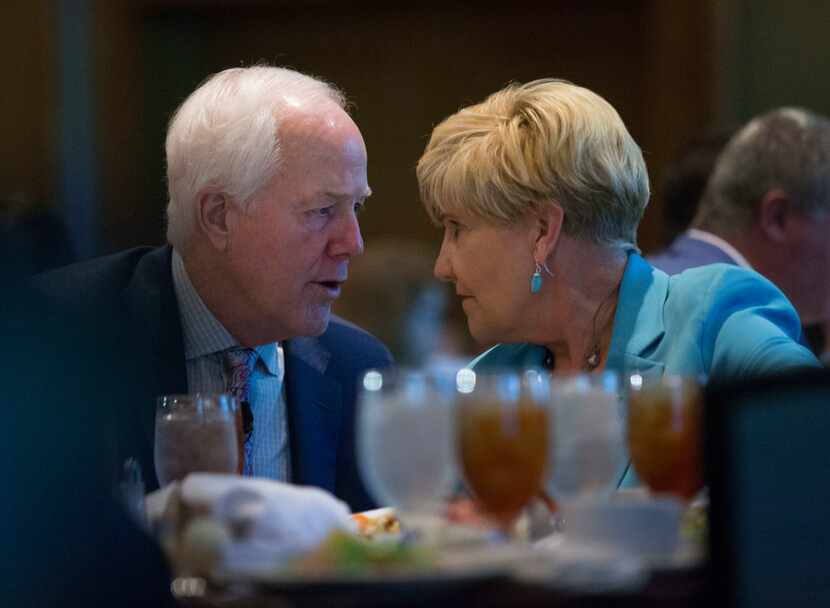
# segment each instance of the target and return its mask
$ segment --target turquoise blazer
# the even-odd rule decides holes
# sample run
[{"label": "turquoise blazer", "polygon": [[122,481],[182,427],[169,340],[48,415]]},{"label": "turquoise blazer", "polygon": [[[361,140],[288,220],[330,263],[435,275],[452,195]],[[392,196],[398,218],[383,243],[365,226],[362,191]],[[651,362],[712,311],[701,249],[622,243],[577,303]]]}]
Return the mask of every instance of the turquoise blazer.
[{"label": "turquoise blazer", "polygon": [[[798,343],[801,332],[801,323],[795,310],[780,290],[756,272],[728,264],[717,264],[690,269],[672,277],[652,266],[637,254],[631,253],[623,275],[606,365],[606,369],[628,374],[639,373],[645,378],[673,375],[704,376],[712,380],[745,378],[805,367],[818,367],[819,363],[810,351]],[[541,345],[525,344],[498,344],[480,356],[470,365],[477,369],[497,367],[542,368],[550,353]],[[631,467],[622,482],[623,486],[636,485],[636,478]]]},{"label": "turquoise blazer", "polygon": [[[728,264],[717,264],[690,269],[678,275],[670,276],[653,267],[636,253],[631,253],[623,275],[606,365],[606,369],[628,374],[638,372],[646,378],[673,375],[706,376],[711,380],[744,378],[803,367],[818,367],[819,363],[810,351],[799,343],[801,324],[797,313],[781,291],[756,272]],[[471,366],[476,368],[501,367],[544,367],[548,351],[542,346],[524,343],[497,345],[476,358]]]}]

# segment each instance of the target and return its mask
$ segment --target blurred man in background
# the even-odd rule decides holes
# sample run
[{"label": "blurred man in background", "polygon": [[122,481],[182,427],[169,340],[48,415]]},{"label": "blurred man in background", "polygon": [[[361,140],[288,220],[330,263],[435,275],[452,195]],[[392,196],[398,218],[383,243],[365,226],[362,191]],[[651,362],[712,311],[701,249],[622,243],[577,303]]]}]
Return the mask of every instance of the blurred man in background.
[{"label": "blurred man in background", "polygon": [[[691,236],[696,242],[695,254],[672,257],[670,272],[679,272],[685,268],[720,261],[750,267],[763,274],[780,288],[795,306],[805,326],[818,326],[830,320],[830,157],[830,122],[824,117],[800,108],[781,108],[756,117],[733,137],[719,157],[694,220]],[[823,350],[823,340],[813,332],[813,350],[819,352]]]},{"label": "blurred man in background", "polygon": [[163,394],[233,392],[245,411],[244,473],[328,489],[359,511],[373,505],[358,476],[354,453],[354,406],[358,376],[365,368],[385,366],[391,361],[387,349],[367,333],[332,316],[331,307],[347,277],[350,258],[363,252],[363,243],[357,216],[370,192],[367,180],[367,155],[360,131],[346,112],[344,95],[326,82],[287,69],[261,66],[226,70],[208,79],[177,109],[168,129],[166,148],[169,197],[167,247],[138,248],[43,275],[37,284],[54,301],[111,319],[117,335],[118,352],[113,356],[115,370],[96,370],[103,374],[119,373],[121,390],[105,406],[119,410],[118,462],[131,455],[138,458],[148,478],[148,491],[158,486],[153,467],[154,399]]}]

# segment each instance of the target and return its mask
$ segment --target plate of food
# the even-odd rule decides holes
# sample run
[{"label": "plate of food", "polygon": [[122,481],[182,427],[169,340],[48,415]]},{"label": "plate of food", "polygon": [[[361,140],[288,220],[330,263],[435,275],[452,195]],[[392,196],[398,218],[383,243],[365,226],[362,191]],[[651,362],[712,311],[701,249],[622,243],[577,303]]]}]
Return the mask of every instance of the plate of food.
[{"label": "plate of food", "polygon": [[356,527],[355,532],[335,531],[315,550],[290,560],[277,568],[248,572],[244,581],[262,588],[283,592],[318,593],[343,592],[359,587],[362,593],[411,593],[448,592],[470,584],[509,576],[519,553],[526,553],[526,548],[509,545],[489,545],[485,547],[438,547],[411,542],[401,531],[401,524],[394,509],[384,508],[351,515]]},{"label": "plate of food", "polygon": [[352,514],[352,520],[355,524],[357,533],[363,538],[369,540],[376,540],[399,538],[401,533],[401,524],[395,509],[391,507],[386,507]]}]

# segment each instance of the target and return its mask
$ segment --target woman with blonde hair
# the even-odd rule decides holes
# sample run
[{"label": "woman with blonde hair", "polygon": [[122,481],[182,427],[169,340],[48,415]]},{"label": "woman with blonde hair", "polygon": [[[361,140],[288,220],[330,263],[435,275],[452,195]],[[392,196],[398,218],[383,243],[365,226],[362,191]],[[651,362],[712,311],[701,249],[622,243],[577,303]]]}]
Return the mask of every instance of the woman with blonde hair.
[{"label": "woman with blonde hair", "polygon": [[818,364],[812,354],[797,342],[801,331],[798,315],[780,291],[758,273],[734,266],[716,265],[693,269],[672,277],[650,266],[640,255],[636,243],[637,229],[649,198],[648,176],[642,154],[612,105],[591,91],[564,81],[546,79],[510,86],[444,120],[435,129],[416,170],[423,204],[432,220],[445,229],[434,271],[438,278],[453,283],[462,302],[472,336],[482,344],[497,344],[475,360],[474,366],[546,367],[557,371],[594,371],[607,369],[650,376],[666,374],[706,375],[712,378],[745,377]]}]

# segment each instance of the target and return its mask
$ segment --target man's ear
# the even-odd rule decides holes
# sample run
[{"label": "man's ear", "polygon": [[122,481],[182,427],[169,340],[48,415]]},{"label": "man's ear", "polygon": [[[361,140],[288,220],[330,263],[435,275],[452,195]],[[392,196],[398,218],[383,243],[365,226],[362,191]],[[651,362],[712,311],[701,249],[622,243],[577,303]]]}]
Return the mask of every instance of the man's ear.
[{"label": "man's ear", "polygon": [[760,228],[771,242],[781,243],[787,240],[788,232],[788,225],[794,211],[792,199],[788,193],[778,188],[767,192],[762,198],[759,207],[759,215],[758,220]]},{"label": "man's ear", "polygon": [[221,251],[226,251],[229,246],[232,220],[232,203],[228,196],[220,192],[202,192],[198,198],[197,221],[200,229],[215,248]]},{"label": "man's ear", "polygon": [[546,262],[554,251],[559,240],[564,220],[564,212],[560,205],[554,202],[550,202],[542,205],[536,216],[532,233],[533,237],[532,247],[534,260],[538,263]]}]

